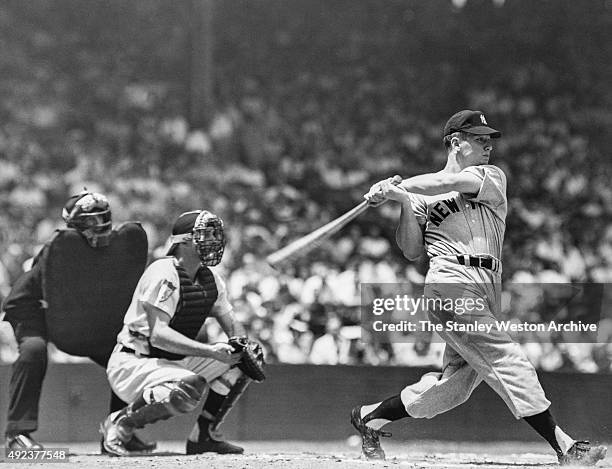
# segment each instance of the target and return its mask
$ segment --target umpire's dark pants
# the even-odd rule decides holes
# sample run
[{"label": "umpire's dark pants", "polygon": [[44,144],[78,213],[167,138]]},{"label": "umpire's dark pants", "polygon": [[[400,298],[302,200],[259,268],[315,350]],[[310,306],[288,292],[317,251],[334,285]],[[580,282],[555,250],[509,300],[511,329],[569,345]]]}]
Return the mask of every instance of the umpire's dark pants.
[{"label": "umpire's dark pants", "polygon": [[[44,318],[36,319],[29,318],[25,320],[9,320],[13,328],[18,345],[19,356],[12,366],[12,372],[9,387],[9,400],[6,433],[8,435],[35,431],[38,427],[38,417],[40,397],[48,362],[47,351],[47,336]],[[113,412],[122,408],[126,405],[122,400],[111,391],[110,411]],[[102,356],[94,356],[88,357],[96,363],[106,368],[110,354]]]}]

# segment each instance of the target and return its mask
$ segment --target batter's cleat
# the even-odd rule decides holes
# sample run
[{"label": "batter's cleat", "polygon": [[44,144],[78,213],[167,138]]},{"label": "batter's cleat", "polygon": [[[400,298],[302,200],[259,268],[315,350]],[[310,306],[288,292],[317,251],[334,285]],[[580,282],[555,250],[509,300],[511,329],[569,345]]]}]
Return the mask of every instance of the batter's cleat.
[{"label": "batter's cleat", "polygon": [[379,437],[390,437],[391,433],[373,429],[366,426],[361,417],[361,407],[357,406],[352,409],[351,414],[351,422],[355,429],[360,433],[362,440],[362,452],[365,457],[370,460],[385,460],[385,454],[380,444]]},{"label": "batter's cleat", "polygon": [[100,428],[99,430],[103,437],[102,442],[103,453],[112,456],[135,456],[142,453],[131,451],[127,448],[125,440],[129,441],[131,439],[131,435],[127,435],[125,431],[113,420],[113,414],[111,414],[100,424]]},{"label": "batter's cleat", "polygon": [[576,441],[568,451],[567,453],[558,457],[560,465],[591,466],[595,466],[599,460],[606,458],[607,448],[603,446],[591,446],[588,441]]},{"label": "batter's cleat", "polygon": [[241,454],[244,452],[244,448],[225,441],[210,438],[203,441],[195,442],[187,439],[186,448],[186,454],[189,455],[200,454],[208,452],[211,452],[219,454]]},{"label": "batter's cleat", "polygon": [[5,448],[8,450],[12,450],[16,451],[23,450],[32,450],[39,451],[44,449],[42,445],[32,438],[29,433],[19,433],[19,434],[8,436],[6,437]]},{"label": "batter's cleat", "polygon": [[[130,440],[124,444],[125,448],[132,454],[139,454],[144,455],[152,453],[157,447],[157,442],[149,442],[141,440],[135,433]],[[101,454],[109,454],[104,445],[104,438],[100,442],[100,448]]]}]

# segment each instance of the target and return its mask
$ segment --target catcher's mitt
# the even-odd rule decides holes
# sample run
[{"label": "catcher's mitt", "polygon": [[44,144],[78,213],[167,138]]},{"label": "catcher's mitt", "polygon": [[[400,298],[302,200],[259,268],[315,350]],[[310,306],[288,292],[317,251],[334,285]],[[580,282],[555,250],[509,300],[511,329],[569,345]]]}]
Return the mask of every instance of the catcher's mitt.
[{"label": "catcher's mitt", "polygon": [[240,337],[230,337],[227,343],[232,346],[236,352],[243,352],[241,359],[237,366],[243,373],[255,381],[260,382],[266,379],[262,366],[264,363],[264,356],[262,348],[260,344],[247,338],[247,337],[242,336]]}]

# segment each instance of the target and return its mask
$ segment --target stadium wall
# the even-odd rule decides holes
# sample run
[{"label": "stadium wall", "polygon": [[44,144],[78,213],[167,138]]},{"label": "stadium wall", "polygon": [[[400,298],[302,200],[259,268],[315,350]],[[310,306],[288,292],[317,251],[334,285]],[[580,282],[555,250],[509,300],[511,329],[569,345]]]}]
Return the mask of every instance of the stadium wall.
[{"label": "stadium wall", "polygon": [[[423,373],[430,370],[419,368],[293,365],[268,365],[268,378],[263,384],[252,384],[222,427],[225,436],[237,440],[333,440],[344,439],[353,433],[348,418],[351,407],[360,403],[371,403],[395,394],[406,384],[415,381]],[[43,442],[93,441],[98,439],[97,427],[107,412],[110,392],[103,369],[93,364],[51,364],[45,379],[40,409],[40,427],[36,435]],[[506,440],[537,441],[537,437],[524,422],[515,420],[497,395],[483,383],[466,404],[432,420],[407,420],[389,425],[389,429],[399,439],[426,439],[471,441]],[[540,373],[541,381],[553,405],[552,409],[558,420],[570,434],[602,441],[612,441],[612,375],[568,373]],[[142,431],[146,437],[159,440],[185,440],[196,415],[189,415],[161,422]],[[4,365],[0,367],[0,428],[5,429],[10,366]]]}]

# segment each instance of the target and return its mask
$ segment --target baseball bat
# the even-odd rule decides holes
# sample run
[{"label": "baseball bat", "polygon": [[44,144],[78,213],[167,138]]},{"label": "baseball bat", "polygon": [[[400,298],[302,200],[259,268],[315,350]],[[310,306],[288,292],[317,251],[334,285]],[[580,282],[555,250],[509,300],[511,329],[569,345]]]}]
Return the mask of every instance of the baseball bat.
[{"label": "baseball bat", "polygon": [[[320,246],[323,242],[341,229],[368,209],[370,205],[368,201],[364,201],[359,204],[344,214],[310,233],[292,242],[286,246],[266,257],[266,262],[271,266],[275,268],[285,262],[295,259]],[[401,176],[395,175],[393,179],[392,183],[396,185],[400,184],[402,180]]]}]

